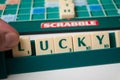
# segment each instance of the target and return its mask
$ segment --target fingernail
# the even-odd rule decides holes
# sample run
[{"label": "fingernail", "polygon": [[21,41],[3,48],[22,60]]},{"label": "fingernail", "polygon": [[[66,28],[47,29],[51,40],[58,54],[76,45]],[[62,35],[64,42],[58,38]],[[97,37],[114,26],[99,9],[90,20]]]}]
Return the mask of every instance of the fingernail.
[{"label": "fingernail", "polygon": [[14,33],[7,33],[5,36],[5,47],[8,48],[12,48],[18,44],[18,35]]}]

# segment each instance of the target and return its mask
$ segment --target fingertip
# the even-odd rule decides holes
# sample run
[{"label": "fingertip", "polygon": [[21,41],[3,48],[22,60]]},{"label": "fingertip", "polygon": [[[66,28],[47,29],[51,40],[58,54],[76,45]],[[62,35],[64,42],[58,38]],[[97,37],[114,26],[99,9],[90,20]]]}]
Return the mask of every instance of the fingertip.
[{"label": "fingertip", "polygon": [[4,44],[6,48],[12,48],[18,44],[19,40],[19,36],[15,33],[9,33],[5,35],[5,44]]},{"label": "fingertip", "polygon": [[0,22],[0,51],[3,51],[11,49],[18,44],[19,40],[19,36],[18,32],[9,25],[3,21],[1,19]]},{"label": "fingertip", "polygon": [[2,20],[0,18],[0,30],[4,31],[5,32],[13,32],[19,35],[19,33],[13,28],[8,24]]}]

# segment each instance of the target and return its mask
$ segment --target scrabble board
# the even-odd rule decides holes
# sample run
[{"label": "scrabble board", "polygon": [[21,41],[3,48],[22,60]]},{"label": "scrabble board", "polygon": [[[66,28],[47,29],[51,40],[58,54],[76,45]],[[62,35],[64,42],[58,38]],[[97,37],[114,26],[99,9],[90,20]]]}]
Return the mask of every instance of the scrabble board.
[{"label": "scrabble board", "polygon": [[[60,0],[30,0],[17,0],[0,0],[0,18],[6,22],[18,31],[20,35],[20,43],[13,49],[9,51],[1,52],[0,53],[0,78],[6,78],[8,75],[15,74],[31,72],[42,71],[60,69],[78,67],[106,64],[116,63],[120,63],[120,8],[120,1],[118,0],[69,0],[69,2],[64,6],[69,6],[69,4],[71,5],[72,3],[72,9],[71,6],[70,7],[70,11],[68,8],[68,13],[66,9],[65,8],[64,12],[61,11],[64,7],[61,6],[60,1]],[[43,38],[39,38],[34,40],[30,40],[29,36],[25,36],[25,37],[22,35],[35,34],[48,34],[49,32],[50,36],[51,37]],[[58,35],[54,37],[53,33],[67,33],[72,35]],[[116,30],[112,32],[106,32],[105,30]],[[44,47],[43,44],[45,41],[46,45]],[[72,33],[77,32],[77,34],[71,34],[72,31]],[[62,1],[64,1],[62,3],[68,0],[61,0]],[[78,32],[80,32],[85,32],[82,34]],[[64,13],[70,14],[68,15],[62,13]],[[74,7],[74,13],[73,11],[72,13],[73,9]],[[47,48],[50,46],[49,50]],[[93,32],[93,31],[97,31],[98,32]]]},{"label": "scrabble board", "polygon": [[6,3],[6,0],[1,0],[1,4],[0,17],[11,25],[20,32],[20,34],[39,33],[44,33],[59,32],[82,31],[101,30],[108,30],[119,29],[120,24],[120,1],[118,0],[81,0],[83,1],[75,0],[73,1],[75,10],[75,14],[74,18],[70,19],[60,19],[60,9],[59,0],[40,0],[42,1],[36,0],[30,0],[29,2],[26,0],[18,0],[15,2],[13,2],[9,0]]}]

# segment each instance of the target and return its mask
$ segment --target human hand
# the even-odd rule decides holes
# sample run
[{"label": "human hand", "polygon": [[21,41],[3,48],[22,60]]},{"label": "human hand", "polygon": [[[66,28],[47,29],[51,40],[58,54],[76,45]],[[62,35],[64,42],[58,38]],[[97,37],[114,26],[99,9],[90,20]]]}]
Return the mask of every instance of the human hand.
[{"label": "human hand", "polygon": [[19,40],[19,36],[18,32],[14,30],[11,26],[4,22],[5,21],[0,20],[0,51],[3,51],[11,49],[18,44]]}]

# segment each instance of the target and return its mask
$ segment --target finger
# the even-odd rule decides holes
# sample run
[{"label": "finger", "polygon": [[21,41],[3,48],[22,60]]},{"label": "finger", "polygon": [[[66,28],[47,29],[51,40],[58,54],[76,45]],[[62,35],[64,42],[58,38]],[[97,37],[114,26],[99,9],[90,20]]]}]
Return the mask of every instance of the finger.
[{"label": "finger", "polygon": [[19,40],[19,36],[18,32],[9,25],[3,21],[1,19],[0,22],[0,51],[8,50],[12,48],[18,44]]}]

